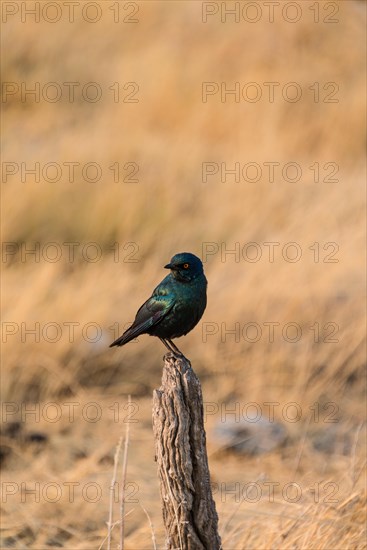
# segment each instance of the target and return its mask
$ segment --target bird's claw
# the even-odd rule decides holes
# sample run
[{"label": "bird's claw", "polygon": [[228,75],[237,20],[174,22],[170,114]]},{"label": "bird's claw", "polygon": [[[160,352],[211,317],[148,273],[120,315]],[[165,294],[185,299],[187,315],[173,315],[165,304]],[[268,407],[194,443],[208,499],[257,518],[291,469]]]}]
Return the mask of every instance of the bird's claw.
[{"label": "bird's claw", "polygon": [[173,360],[182,359],[188,362],[188,359],[181,353],[180,353],[172,351],[169,352],[163,356],[163,360],[168,359],[175,359]]}]

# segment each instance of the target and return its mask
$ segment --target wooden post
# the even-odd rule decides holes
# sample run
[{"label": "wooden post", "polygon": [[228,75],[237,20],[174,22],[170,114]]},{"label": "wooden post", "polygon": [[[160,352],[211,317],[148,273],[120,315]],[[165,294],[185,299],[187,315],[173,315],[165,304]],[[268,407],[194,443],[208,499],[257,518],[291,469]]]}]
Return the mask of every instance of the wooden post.
[{"label": "wooden post", "polygon": [[206,447],[206,437],[203,418],[203,404],[201,386],[198,378],[192,369],[189,361],[184,358],[177,358],[172,354],[167,354],[164,358],[164,363],[161,387],[153,393],[153,427],[163,510],[163,516],[166,532],[166,549],[171,550],[221,550],[221,542],[218,532],[218,519],[211,489]]}]

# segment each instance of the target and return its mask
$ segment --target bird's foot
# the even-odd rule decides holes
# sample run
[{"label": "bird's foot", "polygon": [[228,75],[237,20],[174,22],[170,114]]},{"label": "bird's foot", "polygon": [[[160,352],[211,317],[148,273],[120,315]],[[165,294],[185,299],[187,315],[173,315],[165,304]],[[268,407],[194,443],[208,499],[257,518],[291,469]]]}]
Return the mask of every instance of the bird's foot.
[{"label": "bird's foot", "polygon": [[188,360],[181,352],[171,351],[169,352],[163,356],[163,360],[168,359],[174,359],[174,360],[178,359],[182,359],[188,362]]}]

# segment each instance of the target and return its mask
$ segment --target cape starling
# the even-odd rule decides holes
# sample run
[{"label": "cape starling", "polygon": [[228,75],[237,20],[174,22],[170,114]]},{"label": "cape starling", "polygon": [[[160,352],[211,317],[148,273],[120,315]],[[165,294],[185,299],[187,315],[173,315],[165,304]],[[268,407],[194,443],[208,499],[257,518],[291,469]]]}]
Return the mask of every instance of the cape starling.
[{"label": "cape starling", "polygon": [[169,264],[163,266],[171,271],[154,290],[151,297],[141,306],[132,325],[118,338],[110,346],[122,346],[142,334],[147,334],[158,337],[170,352],[176,355],[183,355],[171,339],[187,335],[197,324],[205,311],[207,299],[206,295],[207,281],[205,277],[201,260],[193,254],[184,252],[174,255]]}]

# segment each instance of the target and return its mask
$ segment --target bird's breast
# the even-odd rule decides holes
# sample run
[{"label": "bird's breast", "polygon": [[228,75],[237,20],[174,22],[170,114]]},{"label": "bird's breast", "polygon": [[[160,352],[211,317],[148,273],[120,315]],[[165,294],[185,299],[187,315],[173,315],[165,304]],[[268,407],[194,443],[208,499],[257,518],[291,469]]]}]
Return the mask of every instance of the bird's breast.
[{"label": "bird's breast", "polygon": [[206,305],[206,280],[202,281],[196,282],[189,284],[176,284],[172,290],[174,297],[174,305],[170,311],[154,329],[149,333],[166,338],[177,338],[186,334],[192,330],[197,324],[203,315]]}]

